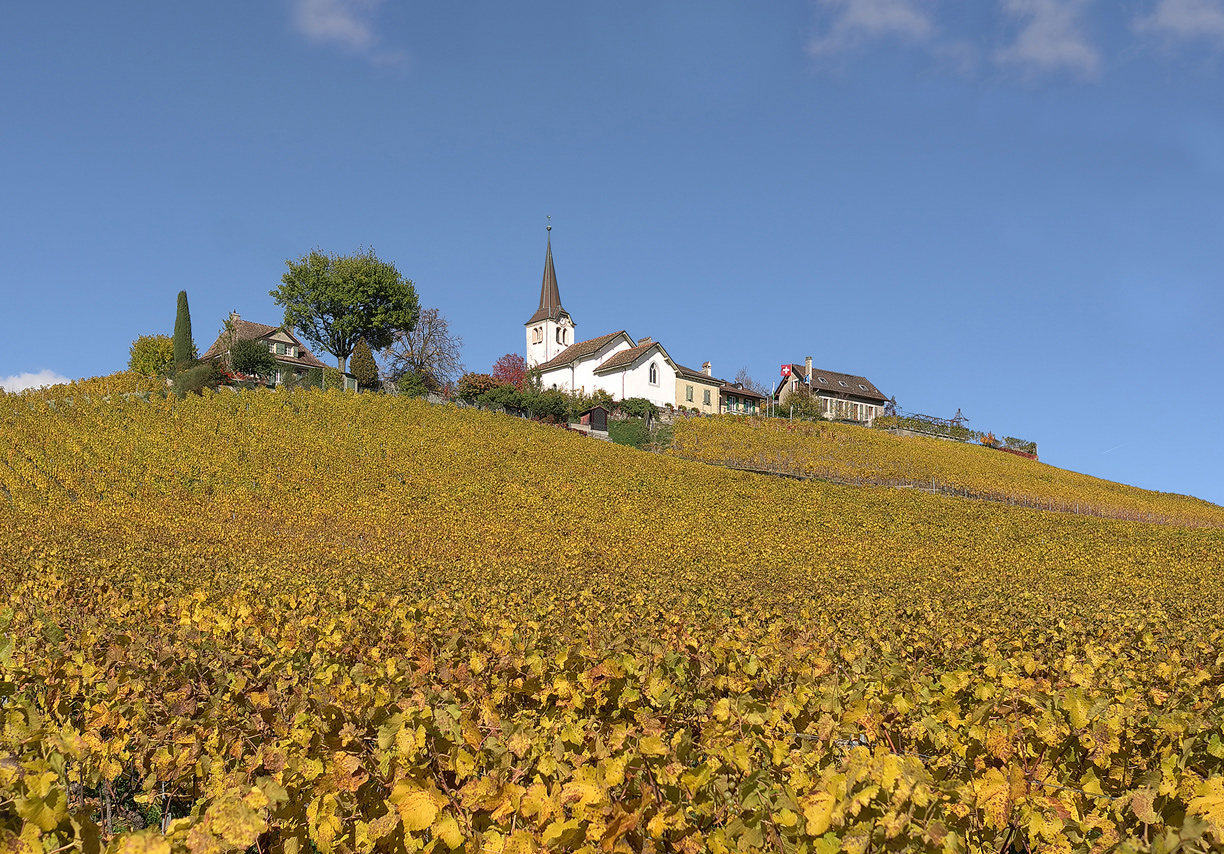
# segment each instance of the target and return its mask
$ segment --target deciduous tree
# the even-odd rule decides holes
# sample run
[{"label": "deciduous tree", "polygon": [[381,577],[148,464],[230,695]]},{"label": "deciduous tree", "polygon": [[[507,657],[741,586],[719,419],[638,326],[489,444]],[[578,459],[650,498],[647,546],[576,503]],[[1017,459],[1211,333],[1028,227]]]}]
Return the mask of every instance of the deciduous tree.
[{"label": "deciduous tree", "polygon": [[500,383],[512,385],[518,391],[524,391],[527,387],[527,376],[528,370],[525,358],[519,354],[507,353],[501,357],[494,363],[491,374]]},{"label": "deciduous tree", "polygon": [[462,374],[458,382],[457,395],[461,400],[474,401],[481,395],[502,384],[488,374],[476,373],[469,373]]},{"label": "deciduous tree", "polygon": [[436,392],[453,383],[462,375],[464,368],[461,356],[462,338],[451,333],[447,319],[435,307],[421,310],[419,319],[412,329],[395,333],[393,342],[379,354],[386,368],[387,376],[401,386],[416,386],[408,378],[415,375],[428,391]]},{"label": "deciduous tree", "polygon": [[174,344],[172,338],[166,335],[141,335],[130,345],[128,366],[131,371],[146,377],[168,376],[174,367]]},{"label": "deciduous tree", "polygon": [[741,384],[744,389],[768,396],[772,393],[772,389],[765,385],[754,380],[749,373],[747,368],[743,367],[737,373],[734,381]]},{"label": "deciduous tree", "polygon": [[275,375],[278,365],[273,355],[268,349],[265,343],[251,339],[235,341],[229,351],[229,359],[232,370],[250,376],[265,378]]},{"label": "deciduous tree", "polygon": [[314,346],[337,357],[337,367],[342,371],[357,342],[363,338],[375,350],[391,346],[397,332],[409,332],[415,327],[420,311],[413,283],[401,275],[392,263],[379,260],[372,249],[346,256],[326,254],[316,248],[295,261],[286,260],[288,271],[282,277],[282,285],[270,292],[276,303],[284,308],[284,325],[297,331]]}]

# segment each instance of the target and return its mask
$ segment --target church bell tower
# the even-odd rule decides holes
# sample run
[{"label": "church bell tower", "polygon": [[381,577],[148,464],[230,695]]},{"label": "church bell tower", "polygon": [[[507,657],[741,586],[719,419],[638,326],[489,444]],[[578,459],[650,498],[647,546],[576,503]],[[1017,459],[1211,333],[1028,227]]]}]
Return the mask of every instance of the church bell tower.
[{"label": "church bell tower", "polygon": [[526,362],[529,369],[552,359],[574,343],[575,323],[561,304],[551,249],[551,225],[549,223],[545,264],[538,309],[526,323]]}]

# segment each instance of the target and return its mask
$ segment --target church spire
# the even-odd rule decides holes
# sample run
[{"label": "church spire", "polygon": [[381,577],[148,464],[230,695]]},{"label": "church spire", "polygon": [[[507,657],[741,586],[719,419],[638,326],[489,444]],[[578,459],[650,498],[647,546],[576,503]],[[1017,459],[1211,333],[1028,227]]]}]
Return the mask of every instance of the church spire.
[{"label": "church spire", "polygon": [[547,226],[548,235],[545,264],[540,297],[539,312],[546,312],[546,316],[555,318],[562,309],[551,249],[551,222]]},{"label": "church spire", "polygon": [[538,309],[527,322],[528,324],[547,319],[557,319],[561,314],[566,313],[561,303],[551,250],[551,224],[547,225],[548,237],[544,270]]}]

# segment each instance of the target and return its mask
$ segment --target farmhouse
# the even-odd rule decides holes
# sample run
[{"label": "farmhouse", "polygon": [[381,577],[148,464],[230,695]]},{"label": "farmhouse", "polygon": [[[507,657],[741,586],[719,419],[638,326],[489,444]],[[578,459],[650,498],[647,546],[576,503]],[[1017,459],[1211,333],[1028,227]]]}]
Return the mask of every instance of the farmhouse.
[{"label": "farmhouse", "polygon": [[[200,360],[228,360],[228,352],[235,342],[245,340],[255,340],[265,344],[277,363],[278,369],[273,382],[280,384],[291,374],[303,381],[310,369],[322,369],[326,367],[291,331],[284,328],[243,320],[238,313],[232,311],[229,317],[231,331],[223,331],[203,355]],[[356,381],[346,375],[346,387],[356,390]]]},{"label": "farmhouse", "polygon": [[802,365],[796,364],[782,365],[782,377],[775,389],[774,398],[782,410],[785,406],[787,398],[804,385],[810,388],[811,394],[820,400],[822,413],[828,418],[857,421],[869,425],[881,414],[888,399],[865,377],[812,368],[812,360],[809,356]]}]

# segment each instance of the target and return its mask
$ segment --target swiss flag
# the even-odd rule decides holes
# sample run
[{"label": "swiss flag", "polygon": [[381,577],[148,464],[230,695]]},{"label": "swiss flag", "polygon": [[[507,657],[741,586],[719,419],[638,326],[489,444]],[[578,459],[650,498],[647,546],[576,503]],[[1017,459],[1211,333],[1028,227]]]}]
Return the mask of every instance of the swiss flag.
[{"label": "swiss flag", "polygon": [[781,366],[781,374],[782,378],[787,378],[791,376],[792,368],[791,364],[785,364]]}]

